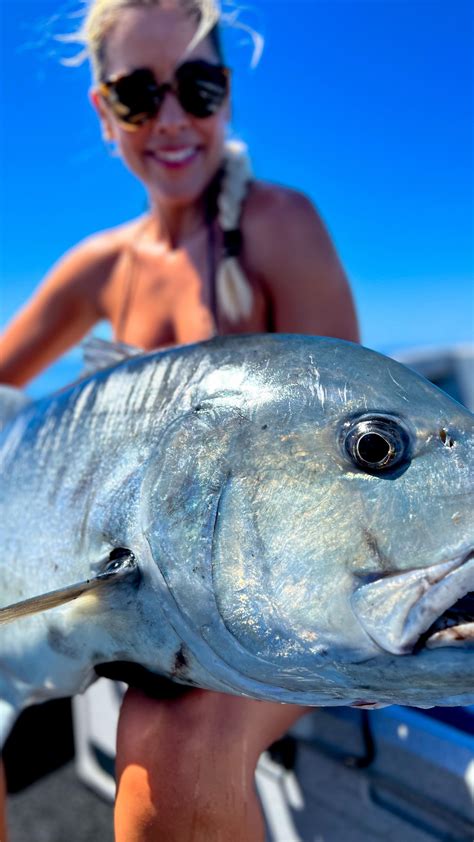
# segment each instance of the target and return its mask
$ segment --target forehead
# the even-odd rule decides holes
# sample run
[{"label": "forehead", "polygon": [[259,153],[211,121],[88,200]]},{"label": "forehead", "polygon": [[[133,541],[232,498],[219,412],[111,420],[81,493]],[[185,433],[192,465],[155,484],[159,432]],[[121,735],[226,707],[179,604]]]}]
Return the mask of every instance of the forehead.
[{"label": "forehead", "polygon": [[107,35],[105,42],[105,68],[108,75],[130,70],[140,67],[149,67],[161,78],[167,78],[182,61],[189,58],[199,58],[215,61],[217,57],[210,41],[207,37],[188,52],[187,49],[196,31],[197,23],[195,19],[179,10],[155,7],[151,8],[132,8],[121,10],[119,18]]}]

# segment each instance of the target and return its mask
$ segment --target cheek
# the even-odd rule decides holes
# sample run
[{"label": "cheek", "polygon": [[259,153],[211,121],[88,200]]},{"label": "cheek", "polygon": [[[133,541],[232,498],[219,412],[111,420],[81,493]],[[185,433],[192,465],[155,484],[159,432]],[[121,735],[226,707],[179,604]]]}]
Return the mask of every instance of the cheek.
[{"label": "cheek", "polygon": [[221,152],[225,142],[227,125],[227,121],[219,114],[204,120],[195,120],[195,130],[201,137],[207,148],[213,151]]},{"label": "cheek", "polygon": [[135,131],[127,131],[121,128],[116,131],[116,136],[119,147],[125,152],[136,153],[141,152],[147,140],[149,132],[146,124]]},{"label": "cheek", "polygon": [[149,127],[145,125],[135,132],[128,132],[121,128],[116,130],[115,137],[121,158],[130,166],[133,171],[140,168],[139,161],[147,146],[149,135]]}]

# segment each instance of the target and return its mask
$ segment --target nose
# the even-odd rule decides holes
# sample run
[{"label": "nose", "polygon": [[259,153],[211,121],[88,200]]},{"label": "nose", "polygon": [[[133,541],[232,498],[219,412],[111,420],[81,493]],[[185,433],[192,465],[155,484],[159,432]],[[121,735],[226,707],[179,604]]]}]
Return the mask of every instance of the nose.
[{"label": "nose", "polygon": [[188,126],[189,122],[188,116],[180,104],[175,94],[171,91],[167,91],[158,113],[154,121],[155,130],[161,133],[177,133]]}]

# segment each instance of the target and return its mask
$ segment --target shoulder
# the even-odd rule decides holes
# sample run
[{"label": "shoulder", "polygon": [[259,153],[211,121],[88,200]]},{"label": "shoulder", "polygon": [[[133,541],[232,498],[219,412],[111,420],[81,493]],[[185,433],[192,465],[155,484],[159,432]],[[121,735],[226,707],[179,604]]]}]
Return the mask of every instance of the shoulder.
[{"label": "shoulder", "polygon": [[102,231],[89,236],[67,251],[56,263],[46,277],[42,287],[43,294],[60,296],[64,299],[67,297],[75,300],[77,305],[87,303],[88,308],[96,310],[99,316],[103,316],[103,294],[119,269],[123,257],[134,240],[139,229],[143,222],[143,217],[115,228]]},{"label": "shoulder", "polygon": [[245,225],[249,222],[258,224],[263,228],[270,228],[276,225],[288,222],[288,217],[296,215],[300,219],[313,217],[318,215],[310,199],[301,192],[284,186],[256,180],[251,184],[245,206],[244,213]]},{"label": "shoulder", "polygon": [[337,336],[348,339],[358,339],[357,325],[350,288],[344,271],[327,229],[318,212],[308,197],[298,191],[256,181],[250,189],[243,215],[242,226],[244,245],[244,258],[247,271],[258,279],[270,305],[276,330],[288,332],[303,332]]},{"label": "shoulder", "polygon": [[244,239],[248,245],[249,259],[257,264],[271,267],[283,257],[286,263],[290,259],[310,251],[313,262],[317,249],[322,253],[332,244],[320,215],[311,201],[305,194],[289,188],[264,182],[257,181],[252,184],[245,206],[242,223]]},{"label": "shoulder", "polygon": [[84,239],[66,252],[55,266],[66,266],[71,270],[75,269],[83,273],[91,272],[94,274],[97,270],[112,269],[125,250],[132,244],[141,224],[143,224],[143,217],[120,226],[93,234]]}]

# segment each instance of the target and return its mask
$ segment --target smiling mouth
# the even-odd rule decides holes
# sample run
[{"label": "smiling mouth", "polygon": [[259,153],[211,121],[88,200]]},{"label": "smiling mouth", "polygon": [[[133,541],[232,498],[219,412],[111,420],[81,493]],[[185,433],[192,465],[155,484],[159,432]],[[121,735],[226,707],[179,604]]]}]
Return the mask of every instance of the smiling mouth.
[{"label": "smiling mouth", "polygon": [[150,152],[151,157],[160,163],[166,166],[179,166],[187,163],[194,159],[198,151],[198,148],[194,146],[182,147],[178,149],[159,150],[159,151]]},{"label": "smiling mouth", "polygon": [[396,574],[384,574],[360,586],[353,594],[351,604],[355,615],[370,638],[382,649],[397,655],[416,654],[425,649],[431,650],[446,647],[472,648],[474,644],[474,550],[445,562]]}]

